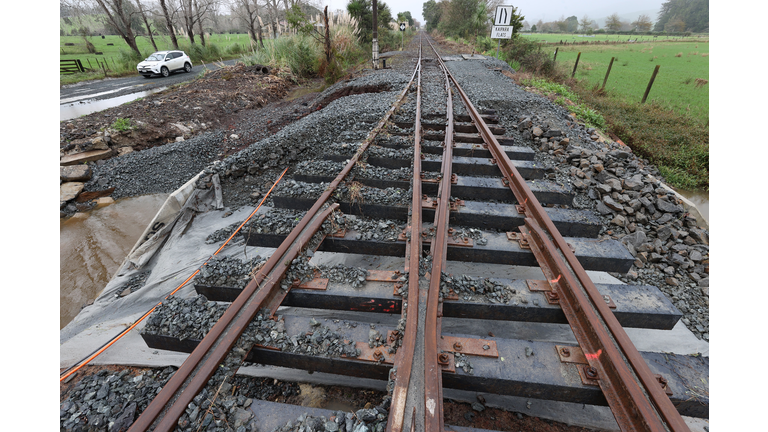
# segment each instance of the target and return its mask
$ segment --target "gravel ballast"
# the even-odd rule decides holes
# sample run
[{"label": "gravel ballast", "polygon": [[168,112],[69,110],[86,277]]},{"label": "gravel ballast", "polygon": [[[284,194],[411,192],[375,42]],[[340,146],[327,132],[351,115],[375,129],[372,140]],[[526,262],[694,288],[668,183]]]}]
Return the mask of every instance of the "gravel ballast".
[{"label": "gravel ballast", "polygon": [[[597,131],[579,123],[568,111],[542,96],[525,90],[497,69],[515,73],[504,62],[492,59],[448,62],[448,66],[478,108],[496,110],[507,136],[536,151],[536,162],[550,169],[546,178],[578,192],[571,208],[590,209],[605,222],[599,238],[620,240],[637,260],[629,273],[613,275],[629,284],[658,286],[684,314],[682,321],[699,339],[709,339],[708,284],[709,260],[708,230],[698,226],[675,195],[660,184],[657,170],[619,143],[597,138]],[[332,85],[308,104],[313,112],[229,156],[221,155],[222,142],[232,138],[224,131],[209,131],[180,142],[131,153],[93,164],[93,176],[85,188],[94,191],[115,187],[114,198],[175,191],[200,172],[197,189],[210,189],[214,173],[220,177],[226,211],[256,204],[284,168],[292,167],[272,194],[300,198],[317,198],[329,185],[291,180],[290,174],[335,176],[346,163],[321,159],[327,154],[351,157],[411,76],[401,68],[376,71]],[[254,430],[255,422],[247,408],[256,396],[239,388],[258,388],[265,400],[297,393],[294,383],[237,383],[235,372],[253,344],[317,356],[353,358],[361,354],[350,340],[312,318],[311,332],[289,334],[279,313],[271,320],[266,310],[259,313],[210,382],[179,419],[179,430]],[[173,367],[136,375],[106,372],[87,377],[60,404],[60,430],[110,430],[125,419],[139,413],[173,373]],[[202,339],[229,306],[198,295],[185,299],[170,297],[148,319],[141,332],[187,339]],[[378,406],[353,413],[336,412],[332,418],[303,416],[276,430],[283,432],[303,430],[361,432],[378,432],[385,429],[389,398]],[[454,293],[464,301],[515,304],[519,297],[515,289],[492,279],[443,274],[440,294]],[[366,164],[366,157],[413,159],[412,151],[378,144],[408,143],[410,129],[390,128],[392,134],[376,140],[352,173],[359,178],[409,181],[412,176],[410,168],[388,170]],[[315,250],[311,246],[290,263],[282,287],[319,275],[360,289],[365,283],[367,269],[342,265],[329,266],[309,264]],[[264,258],[258,256],[246,262],[232,258],[215,258],[202,268],[195,284],[244,288]],[[406,227],[406,222],[336,214],[322,226],[324,235],[341,228],[357,232],[357,238],[394,242]],[[411,189],[369,187],[358,182],[340,184],[330,200],[350,203],[410,206]],[[248,233],[287,235],[306,213],[272,208],[255,216],[239,234],[239,241]],[[424,90],[423,110],[432,113],[445,113],[445,86],[429,83]],[[207,236],[208,245],[223,242],[242,223],[242,219]],[[476,228],[454,226],[454,238],[470,237],[480,244],[487,241]],[[413,122],[415,95],[411,95],[395,117],[396,121]],[[471,358],[457,354],[455,365],[472,374]],[[134,278],[125,292],[133,292],[145,283],[149,271]],[[240,129],[254,131],[246,136],[263,136],[261,124],[246,122]],[[453,109],[457,115],[467,112],[456,96]],[[424,75],[443,75],[431,64],[423,69]],[[421,275],[431,267],[431,257],[422,258]]]}]

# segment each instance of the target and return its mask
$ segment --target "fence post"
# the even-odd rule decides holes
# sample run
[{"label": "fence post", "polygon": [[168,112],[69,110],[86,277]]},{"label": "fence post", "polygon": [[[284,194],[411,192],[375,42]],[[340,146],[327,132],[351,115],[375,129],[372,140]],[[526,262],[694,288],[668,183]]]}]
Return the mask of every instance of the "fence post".
[{"label": "fence post", "polygon": [[576,75],[575,74],[579,61],[581,52],[580,51],[577,55],[577,58],[573,69],[571,78],[572,78]]},{"label": "fence post", "polygon": [[604,89],[613,64],[615,57],[612,57],[610,62],[605,76],[604,81],[602,85],[602,89]]},{"label": "fence post", "polygon": [[556,62],[556,58],[558,53],[559,47],[556,47],[556,50],[554,55],[553,62]]},{"label": "fence post", "polygon": [[656,65],[655,69],[649,82],[642,100],[641,103],[645,103],[645,102],[650,91],[656,76],[660,67],[660,65]]}]

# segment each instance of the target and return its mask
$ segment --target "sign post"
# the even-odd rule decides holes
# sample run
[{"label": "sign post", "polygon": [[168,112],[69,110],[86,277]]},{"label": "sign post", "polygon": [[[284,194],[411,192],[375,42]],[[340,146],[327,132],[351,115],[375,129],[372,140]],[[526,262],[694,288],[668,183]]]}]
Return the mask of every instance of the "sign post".
[{"label": "sign post", "polygon": [[497,58],[499,57],[500,41],[502,39],[511,39],[513,31],[513,26],[510,25],[514,8],[513,6],[497,6],[495,13],[494,25],[492,29],[491,36],[492,39],[498,39],[497,52]]},{"label": "sign post", "polygon": [[406,29],[406,23],[402,22],[404,23],[399,23],[399,29],[401,33],[401,51],[403,50],[404,46],[404,33]]}]

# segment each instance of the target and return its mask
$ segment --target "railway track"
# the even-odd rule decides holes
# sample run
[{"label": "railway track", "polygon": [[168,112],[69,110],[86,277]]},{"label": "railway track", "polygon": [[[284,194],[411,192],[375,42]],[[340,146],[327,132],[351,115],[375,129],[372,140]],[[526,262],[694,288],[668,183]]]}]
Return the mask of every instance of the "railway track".
[{"label": "railway track", "polygon": [[[494,112],[476,110],[425,35],[413,55],[411,78],[390,109],[362,142],[329,147],[323,159],[301,163],[272,195],[274,218],[291,218],[295,226],[290,233],[275,233],[257,217],[242,235],[249,246],[276,247],[275,253],[254,269],[246,288],[197,284],[195,290],[212,302],[232,303],[202,339],[181,338],[149,324],[141,334],[150,348],[190,352],[189,357],[132,425],[130,431],[185,429],[195,424],[188,409],[202,391],[218,392],[244,362],[385,381],[390,394],[377,409],[359,411],[354,418],[340,419],[331,412],[323,413],[345,431],[440,431],[454,428],[443,421],[444,389],[609,406],[621,430],[668,431],[689,430],[682,416],[708,417],[707,400],[694,396],[691,385],[708,374],[708,362],[700,357],[637,351],[623,327],[671,330],[682,315],[656,287],[593,283],[586,271],[625,273],[635,260],[618,241],[596,239],[601,225],[589,211],[567,208],[574,196],[567,188],[545,179],[545,170],[535,164],[533,151],[505,137]],[[494,330],[508,323],[568,324],[577,343],[566,344],[518,337]],[[255,416],[282,425],[297,418],[298,407],[256,402],[250,407]],[[483,271],[509,265],[540,268],[538,278],[493,277]],[[320,252],[360,266],[316,266],[311,259]],[[384,270],[363,266],[368,257],[385,257],[401,267]]]}]

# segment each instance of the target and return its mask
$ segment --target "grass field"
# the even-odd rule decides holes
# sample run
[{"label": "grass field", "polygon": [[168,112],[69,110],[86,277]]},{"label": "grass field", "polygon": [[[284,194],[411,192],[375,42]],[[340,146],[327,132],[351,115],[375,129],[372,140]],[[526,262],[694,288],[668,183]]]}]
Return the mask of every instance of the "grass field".
[{"label": "grass field", "polygon": [[[60,60],[79,59],[85,68],[93,69],[91,72],[65,75],[60,75],[60,84],[69,84],[90,79],[105,78],[100,65],[105,63],[110,77],[137,74],[135,67],[138,62],[131,58],[132,52],[122,38],[112,35],[88,37],[88,39],[94,46],[96,52],[102,52],[100,55],[88,53],[84,39],[78,36],[60,36]],[[247,34],[216,34],[206,38],[207,50],[201,50],[200,40],[196,37],[196,44],[197,50],[191,49],[191,45],[186,37],[178,36],[179,48],[187,53],[191,58],[195,66],[201,64],[201,61],[209,62],[236,58],[240,58],[242,54],[251,50],[250,40]],[[137,43],[143,59],[155,51],[148,38],[144,37],[137,37]],[[173,49],[169,36],[156,36],[155,41],[159,50]],[[67,43],[73,44],[68,47]]]},{"label": "grass field", "polygon": [[[119,61],[122,51],[127,53],[131,50],[121,37],[113,35],[108,35],[103,37],[99,36],[89,37],[88,39],[94,46],[97,53],[102,51],[103,55],[88,54],[83,37],[76,36],[60,36],[60,59],[79,59],[87,66],[87,59],[95,66],[96,59],[112,64],[112,60]],[[250,50],[250,41],[247,34],[217,34],[209,36],[205,41],[216,44],[224,55],[231,46],[238,44],[245,50]],[[137,43],[140,51],[146,56],[155,51],[148,38],[144,37],[137,37]],[[155,41],[158,46],[158,50],[174,49],[168,36],[155,36]],[[187,38],[179,36],[178,38],[180,49],[189,51],[190,45]],[[66,46],[65,43],[73,43],[75,46]],[[200,45],[200,40],[196,37],[196,43]]]},{"label": "grass field", "polygon": [[648,101],[655,101],[661,106],[692,117],[705,124],[709,121],[709,42],[660,42],[611,45],[577,46],[558,46],[557,63],[560,70],[570,76],[578,53],[581,52],[575,78],[589,87],[602,86],[611,57],[615,58],[605,89],[609,95],[614,95],[630,102],[640,103],[656,65],[661,65],[648,97]]},{"label": "grass field", "polygon": [[674,41],[704,41],[708,42],[709,38],[708,34],[699,35],[695,34],[686,37],[676,36],[628,35],[606,34],[596,34],[589,36],[578,34],[553,34],[531,33],[521,33],[521,36],[538,42],[553,43],[566,42],[570,43],[577,42],[590,42],[590,43],[607,41],[614,42],[626,42],[630,40],[635,40],[638,42],[657,42],[669,40]]}]

